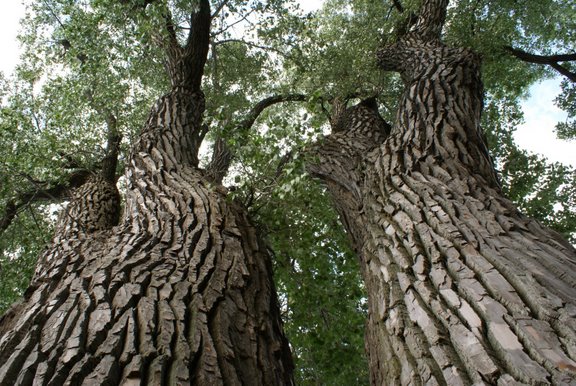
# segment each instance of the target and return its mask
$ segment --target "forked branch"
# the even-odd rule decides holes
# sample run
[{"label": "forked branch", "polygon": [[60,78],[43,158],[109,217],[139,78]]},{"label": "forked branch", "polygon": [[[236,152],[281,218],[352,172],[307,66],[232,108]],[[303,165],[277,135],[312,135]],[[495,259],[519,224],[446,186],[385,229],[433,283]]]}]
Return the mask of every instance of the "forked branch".
[{"label": "forked branch", "polygon": [[39,184],[32,189],[26,192],[20,194],[15,198],[8,201],[0,217],[0,236],[11,224],[21,210],[34,203],[43,201],[52,203],[62,201],[69,198],[71,190],[80,186],[88,179],[92,172],[88,170],[78,170],[68,175],[65,181],[53,184],[52,186],[45,188]]},{"label": "forked branch", "polygon": [[[216,141],[213,150],[212,159],[206,170],[208,176],[214,183],[221,184],[223,179],[227,173],[234,156],[223,138],[219,137]],[[234,131],[247,131],[252,127],[256,120],[265,109],[273,105],[284,102],[305,101],[309,98],[303,94],[281,94],[266,98],[254,105],[250,111],[246,114],[245,118],[232,127]]]},{"label": "forked branch", "polygon": [[160,47],[164,48],[167,60],[165,64],[173,86],[183,86],[194,91],[200,90],[201,81],[208,53],[211,20],[209,0],[199,0],[198,4],[190,18],[190,22],[191,26],[189,30],[185,45],[183,47],[178,40],[177,26],[167,4],[164,4],[161,13],[163,20],[165,32],[152,35]]},{"label": "forked branch", "polygon": [[519,49],[514,48],[510,46],[506,46],[505,49],[512,55],[521,60],[529,63],[549,65],[561,74],[567,77],[571,82],[576,82],[576,73],[561,65],[559,62],[576,61],[576,54],[569,54],[547,55],[549,56],[532,54]]}]

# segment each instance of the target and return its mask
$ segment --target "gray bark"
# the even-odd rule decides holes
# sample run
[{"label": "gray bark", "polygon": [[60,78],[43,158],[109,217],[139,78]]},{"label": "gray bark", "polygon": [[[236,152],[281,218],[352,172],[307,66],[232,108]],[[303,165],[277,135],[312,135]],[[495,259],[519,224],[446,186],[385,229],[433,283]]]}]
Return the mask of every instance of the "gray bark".
[{"label": "gray bark", "polygon": [[199,126],[203,102],[201,93],[175,89],[156,104],[138,144],[134,148],[127,174],[128,188],[123,219],[118,226],[112,227],[119,204],[114,186],[94,177],[78,191],[62,219],[50,249],[42,256],[24,302],[2,317],[0,334],[0,385],[25,384],[162,384],[239,385],[243,384],[276,385],[291,384],[292,367],[288,345],[283,335],[271,271],[270,258],[242,208],[228,201],[222,188],[211,188],[192,162],[197,147],[193,133]]},{"label": "gray bark", "polygon": [[[156,102],[131,154],[126,171],[127,191],[123,215],[119,224],[120,202],[116,188],[106,177],[94,176],[79,189],[60,220],[51,246],[41,257],[25,299],[0,318],[0,385],[112,385],[163,385],[186,384],[211,385],[292,385],[292,361],[288,344],[283,334],[278,304],[272,278],[270,257],[250,222],[244,209],[227,198],[225,189],[208,182],[197,164],[197,152],[204,134],[202,126],[204,98],[199,86],[207,52],[210,12],[207,0],[202,0],[193,18],[191,35],[186,47],[180,47],[172,33],[166,43],[167,69],[172,81],[172,90]],[[173,28],[167,17],[167,32],[173,32]]]},{"label": "gray bark", "polygon": [[366,101],[344,111],[335,130],[313,149],[317,160],[308,169],[326,184],[359,256],[369,298],[369,316],[366,339],[373,385],[576,384],[576,250],[555,233],[521,214],[502,194],[479,127],[482,104],[482,86],[479,74],[479,58],[470,50],[446,47],[439,41],[447,0],[425,0],[419,18],[408,34],[377,53],[382,69],[400,72],[406,86],[395,123],[388,137],[374,104]]}]

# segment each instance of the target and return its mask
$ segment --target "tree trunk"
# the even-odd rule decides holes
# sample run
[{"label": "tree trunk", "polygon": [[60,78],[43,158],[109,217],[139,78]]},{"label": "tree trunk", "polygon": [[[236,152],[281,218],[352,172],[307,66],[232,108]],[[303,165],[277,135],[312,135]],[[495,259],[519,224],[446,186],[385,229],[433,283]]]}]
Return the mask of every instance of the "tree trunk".
[{"label": "tree trunk", "polygon": [[282,385],[291,384],[291,357],[282,329],[277,301],[272,279],[270,258],[242,208],[228,201],[222,189],[209,187],[191,161],[197,148],[194,137],[185,133],[197,131],[203,106],[202,94],[176,89],[158,102],[133,153],[127,173],[128,189],[124,216],[120,225],[109,229],[118,208],[115,187],[96,177],[81,188],[62,219],[51,247],[42,257],[24,302],[4,315],[0,335],[0,385],[25,384],[119,384]]},{"label": "tree trunk", "polygon": [[523,216],[502,194],[479,127],[482,99],[482,87],[479,75],[479,58],[469,50],[448,48],[438,40],[447,0],[425,0],[420,16],[410,33],[378,53],[379,63],[384,69],[400,72],[406,85],[395,124],[388,137],[373,101],[365,101],[341,113],[336,130],[315,148],[316,162],[308,169],[326,183],[359,257],[369,297],[369,318],[366,337],[372,385],[408,385],[431,384],[451,385],[486,384],[576,384],[576,250],[554,232]]},{"label": "tree trunk", "polygon": [[[283,334],[278,304],[272,278],[270,257],[243,209],[229,200],[223,187],[213,187],[197,167],[197,153],[203,136],[202,119],[205,98],[199,88],[206,55],[210,17],[208,2],[203,0],[193,17],[192,29],[188,44],[180,48],[173,34],[167,44],[167,66],[172,82],[172,91],[157,101],[132,152],[126,173],[127,191],[123,219],[117,226],[120,203],[116,187],[101,176],[95,176],[79,189],[59,223],[52,245],[41,258],[23,302],[10,310],[0,320],[0,385],[75,385],[86,384],[167,385],[186,384],[211,385],[292,385],[292,361],[288,344]],[[173,26],[167,22],[170,33]]]}]

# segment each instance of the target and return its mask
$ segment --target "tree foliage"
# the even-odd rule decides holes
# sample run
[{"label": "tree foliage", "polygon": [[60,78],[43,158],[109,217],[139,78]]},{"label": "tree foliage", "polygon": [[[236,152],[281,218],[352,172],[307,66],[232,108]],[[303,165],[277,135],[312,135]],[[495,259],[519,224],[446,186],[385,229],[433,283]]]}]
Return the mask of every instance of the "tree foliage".
[{"label": "tree foliage", "polygon": [[[249,1],[215,1],[209,57],[204,78],[207,103],[208,147],[222,138],[233,156],[232,171],[225,181],[235,199],[247,205],[275,255],[276,280],[281,293],[287,333],[293,345],[299,384],[367,384],[367,374],[362,343],[366,301],[355,257],[322,188],[304,174],[302,153],[326,129],[333,99],[378,96],[384,118],[392,122],[402,84],[398,76],[384,75],[376,67],[374,53],[383,42],[395,38],[394,32],[406,27],[419,1],[327,0],[319,11],[305,15],[289,0]],[[166,8],[173,14],[178,38],[182,38],[189,27],[188,14],[195,1],[103,0],[82,1],[49,0],[29,3],[21,37],[25,52],[14,77],[1,79],[0,142],[0,208],[4,216],[14,205],[17,209],[5,229],[0,229],[0,311],[22,295],[39,251],[49,239],[55,203],[65,202],[79,175],[99,170],[107,150],[107,139],[112,131],[122,137],[118,175],[122,174],[127,149],[144,120],[153,100],[167,89],[161,54],[153,41]],[[548,66],[525,62],[510,54],[505,46],[548,55],[566,50],[574,40],[575,5],[573,0],[517,1],[460,0],[452,2],[445,34],[448,43],[472,47],[483,55],[486,99],[483,123],[504,189],[523,211],[571,238],[576,231],[576,180],[573,169],[525,152],[514,144],[512,134],[523,118],[519,105],[530,84],[556,73]],[[255,103],[267,97],[291,93],[303,95],[304,103],[289,102],[266,110],[249,129],[241,124]],[[566,79],[557,103],[575,117],[574,84]],[[558,125],[559,135],[574,138],[574,120]],[[210,155],[207,149],[202,164],[208,166]],[[45,191],[59,193],[49,198]]]},{"label": "tree foliage", "polygon": [[564,79],[561,85],[562,93],[557,97],[556,102],[559,107],[568,113],[568,119],[564,122],[559,122],[556,127],[558,137],[564,139],[576,139],[576,85]]}]

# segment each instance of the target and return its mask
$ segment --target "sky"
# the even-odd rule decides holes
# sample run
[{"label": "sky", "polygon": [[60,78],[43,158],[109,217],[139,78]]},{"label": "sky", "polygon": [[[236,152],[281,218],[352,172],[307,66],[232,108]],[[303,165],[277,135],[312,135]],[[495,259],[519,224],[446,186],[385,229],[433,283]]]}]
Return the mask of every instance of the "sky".
[{"label": "sky", "polygon": [[566,121],[567,113],[555,106],[553,102],[560,92],[560,86],[561,78],[554,78],[538,83],[530,88],[530,97],[522,103],[525,123],[519,126],[516,131],[514,137],[518,145],[523,148],[534,152],[543,154],[552,161],[557,161],[576,166],[576,140],[568,141],[558,139],[554,130],[555,125],[560,121]]},{"label": "sky", "polygon": [[[540,82],[530,88],[530,95],[522,105],[525,123],[519,126],[515,134],[515,139],[520,147],[545,156],[551,161],[555,161],[576,166],[576,141],[569,142],[557,139],[554,130],[556,122],[566,120],[566,113],[559,109],[553,104],[553,100],[560,93],[560,78]],[[21,0],[1,0],[2,4],[0,8],[0,62],[0,71],[7,75],[11,73],[18,62],[19,52],[19,44],[16,37],[19,29],[19,20],[24,14],[24,7]],[[319,1],[301,0],[301,7],[306,11],[311,11],[318,7]]]}]

